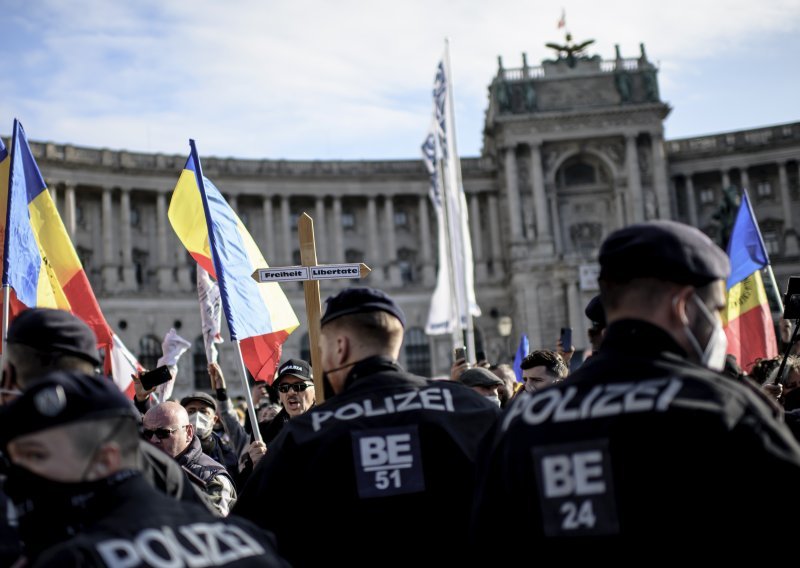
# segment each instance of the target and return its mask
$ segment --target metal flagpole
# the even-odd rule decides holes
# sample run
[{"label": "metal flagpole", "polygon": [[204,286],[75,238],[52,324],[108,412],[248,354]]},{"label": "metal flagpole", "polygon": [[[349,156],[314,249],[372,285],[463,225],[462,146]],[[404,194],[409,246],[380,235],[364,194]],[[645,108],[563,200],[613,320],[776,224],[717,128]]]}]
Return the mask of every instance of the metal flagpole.
[{"label": "metal flagpole", "polygon": [[255,442],[263,442],[258,425],[257,417],[253,402],[252,395],[247,379],[247,371],[244,363],[239,341],[238,339],[233,342],[235,346],[240,365],[240,370],[242,374],[242,381],[249,415],[251,424],[251,428]]},{"label": "metal flagpole", "polygon": [[[449,53],[449,40],[445,38],[445,74],[447,82],[447,95],[448,99],[446,119],[448,126],[448,159],[453,161],[451,166],[455,173],[456,188],[454,194],[457,199],[455,211],[459,213],[457,221],[460,225],[465,214],[462,209],[464,204],[461,202],[462,182],[460,163],[457,150],[454,112],[453,83]],[[463,272],[461,280],[462,284],[463,312],[459,314],[458,319],[460,330],[465,324],[466,330],[467,361],[476,362],[476,357],[474,331],[467,273],[467,262],[468,256],[466,246],[466,239],[463,234],[460,244],[463,261],[461,268]],[[462,231],[469,231],[469,227],[462,227]],[[461,321],[462,315],[466,318],[465,322]]]},{"label": "metal flagpole", "polygon": [[783,314],[784,308],[778,285],[775,278],[773,269],[770,263],[766,266],[767,276],[768,276],[775,294],[776,300],[779,307],[779,311]]},{"label": "metal flagpole", "polygon": [[3,288],[3,302],[2,325],[2,357],[0,357],[0,370],[4,369],[4,361],[6,354],[6,345],[7,331],[9,323],[10,286],[7,283]]}]

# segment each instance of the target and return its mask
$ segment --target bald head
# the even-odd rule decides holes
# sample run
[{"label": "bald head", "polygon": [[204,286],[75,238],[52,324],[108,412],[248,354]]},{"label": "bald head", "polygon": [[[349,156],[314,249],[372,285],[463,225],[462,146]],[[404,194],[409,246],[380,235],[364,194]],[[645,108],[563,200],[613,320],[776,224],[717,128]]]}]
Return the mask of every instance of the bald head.
[{"label": "bald head", "polygon": [[[190,423],[186,409],[177,402],[165,401],[153,407],[144,415],[143,422],[146,440],[172,457],[176,457],[186,450],[192,440],[194,433],[193,427]],[[169,433],[167,437],[160,437],[159,433],[163,436]]]}]

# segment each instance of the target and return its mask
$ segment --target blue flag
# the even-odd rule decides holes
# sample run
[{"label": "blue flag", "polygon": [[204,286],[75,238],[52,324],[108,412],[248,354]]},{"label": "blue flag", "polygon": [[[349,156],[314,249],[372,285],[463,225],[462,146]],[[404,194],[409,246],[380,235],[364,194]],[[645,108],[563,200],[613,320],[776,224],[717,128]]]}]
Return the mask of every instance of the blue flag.
[{"label": "blue flag", "polygon": [[769,264],[769,259],[746,190],[744,189],[741,203],[731,234],[727,251],[731,266],[731,273],[727,281],[727,290],[733,286]]},{"label": "blue flag", "polygon": [[515,355],[513,366],[514,371],[518,382],[523,382],[521,365],[522,361],[529,353],[529,342],[526,334],[522,334],[518,349]]}]

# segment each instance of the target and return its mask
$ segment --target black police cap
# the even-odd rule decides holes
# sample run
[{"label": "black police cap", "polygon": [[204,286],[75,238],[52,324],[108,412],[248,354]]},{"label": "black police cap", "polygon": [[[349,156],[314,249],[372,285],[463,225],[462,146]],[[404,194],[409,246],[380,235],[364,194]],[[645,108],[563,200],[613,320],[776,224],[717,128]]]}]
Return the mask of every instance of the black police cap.
[{"label": "black police cap", "polygon": [[599,295],[592,298],[585,308],[585,314],[589,320],[601,327],[606,327],[605,312]]},{"label": "black police cap", "polygon": [[45,308],[31,308],[20,313],[9,325],[7,336],[8,343],[25,345],[43,352],[54,352],[77,356],[95,365],[100,364],[97,348],[97,340],[91,328],[82,320],[65,310]]},{"label": "black police cap", "polygon": [[624,282],[634,278],[651,277],[670,282],[698,287],[706,285],[715,280],[725,280],[730,272],[730,264],[727,255],[706,235],[696,228],[675,221],[657,220],[628,226],[609,235],[602,244],[599,255],[600,279],[615,282]]},{"label": "black police cap", "polygon": [[462,373],[458,380],[465,385],[470,387],[475,386],[489,387],[497,385],[502,385],[503,381],[492,372],[482,367],[475,367],[467,370]]},{"label": "black police cap", "polygon": [[141,418],[131,402],[110,379],[86,374],[74,371],[54,371],[43,376],[20,396],[9,404],[0,408],[0,442],[4,446],[11,440],[23,435],[71,423],[121,416],[125,416],[137,421]]},{"label": "black police cap", "polygon": [[386,294],[382,290],[366,287],[356,287],[345,289],[335,296],[326,299],[326,310],[321,320],[321,326],[333,320],[342,316],[354,314],[382,311],[389,313],[398,319],[403,327],[405,327],[405,316],[401,308]]}]

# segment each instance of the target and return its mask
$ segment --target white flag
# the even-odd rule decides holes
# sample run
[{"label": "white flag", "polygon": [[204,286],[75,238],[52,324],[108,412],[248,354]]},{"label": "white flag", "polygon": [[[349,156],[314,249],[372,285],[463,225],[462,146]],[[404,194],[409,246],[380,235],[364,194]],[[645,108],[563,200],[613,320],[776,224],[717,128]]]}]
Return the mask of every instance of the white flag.
[{"label": "white flag", "polygon": [[221,332],[221,324],[222,306],[219,286],[201,266],[197,265],[197,287],[203,335],[208,364],[218,362],[218,353],[216,344],[224,342]]},{"label": "white flag", "polygon": [[424,160],[431,176],[431,198],[437,215],[439,267],[436,285],[426,326],[426,333],[434,335],[454,332],[458,329],[465,329],[470,315],[478,317],[481,313],[475,298],[474,285],[474,269],[466,200],[461,180],[460,163],[456,150],[446,58],[438,66],[433,90],[434,104],[434,117],[431,131],[422,146]]},{"label": "white flag", "polygon": [[172,378],[167,382],[157,386],[155,391],[159,400],[164,401],[169,399],[172,395],[178,370],[178,361],[182,354],[186,352],[191,346],[190,342],[177,334],[177,332],[174,328],[170,328],[164,337],[162,344],[162,355],[158,360],[156,366],[159,367],[163,365],[168,366]]}]

